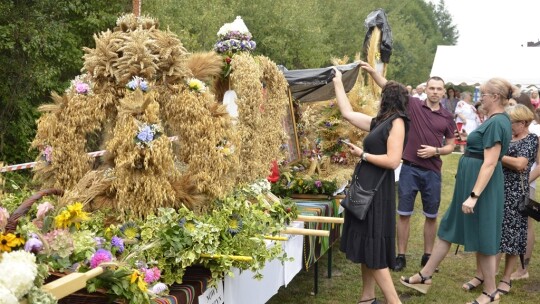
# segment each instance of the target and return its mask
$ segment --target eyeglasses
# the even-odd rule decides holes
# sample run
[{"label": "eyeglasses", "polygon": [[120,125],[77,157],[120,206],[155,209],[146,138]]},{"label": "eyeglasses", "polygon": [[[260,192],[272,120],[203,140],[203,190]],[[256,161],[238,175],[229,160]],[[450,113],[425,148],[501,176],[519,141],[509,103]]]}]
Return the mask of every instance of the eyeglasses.
[{"label": "eyeglasses", "polygon": [[513,124],[520,123],[525,123],[525,121],[512,121],[511,123]]},{"label": "eyeglasses", "polygon": [[487,95],[488,95],[492,96],[496,94],[486,93],[484,94],[479,95],[483,98]]}]

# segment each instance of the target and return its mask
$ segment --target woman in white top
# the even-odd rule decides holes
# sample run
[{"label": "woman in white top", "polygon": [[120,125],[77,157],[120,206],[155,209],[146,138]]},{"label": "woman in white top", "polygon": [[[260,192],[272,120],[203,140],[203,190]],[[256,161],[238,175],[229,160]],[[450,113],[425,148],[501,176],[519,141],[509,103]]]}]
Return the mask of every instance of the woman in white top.
[{"label": "woman in white top", "polygon": [[468,135],[478,127],[477,116],[476,108],[474,106],[472,102],[472,94],[466,91],[461,93],[462,100],[459,101],[456,106],[455,113],[457,117],[456,120],[457,124],[459,122],[463,123],[463,128]]}]

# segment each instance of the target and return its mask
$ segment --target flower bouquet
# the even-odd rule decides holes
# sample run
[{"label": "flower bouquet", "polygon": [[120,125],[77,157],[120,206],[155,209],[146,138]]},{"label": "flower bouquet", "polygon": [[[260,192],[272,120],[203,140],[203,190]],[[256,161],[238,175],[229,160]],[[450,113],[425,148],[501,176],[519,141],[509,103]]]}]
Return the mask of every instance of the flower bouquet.
[{"label": "flower bouquet", "polygon": [[[40,275],[41,282],[50,273],[55,279],[74,272],[84,272],[99,267],[105,268],[103,274],[87,282],[87,292],[94,293],[91,297],[96,301],[99,294],[105,304],[114,301],[122,301],[132,303],[150,303],[150,298],[167,293],[167,286],[159,282],[160,276],[160,270],[151,264],[138,262],[139,251],[131,250],[138,236],[137,229],[131,229],[129,223],[118,228],[114,225],[105,226],[105,212],[94,212],[91,218],[83,209],[83,204],[78,202],[62,207],[55,206],[49,202],[43,202],[36,207],[27,210],[25,215],[19,218],[14,232],[5,230],[9,216],[8,210],[0,208],[0,219],[1,241],[0,252],[8,253],[21,251],[31,255],[37,266],[42,268],[47,275]],[[78,299],[90,294],[79,293],[73,296]],[[40,286],[39,282],[34,286]]]},{"label": "flower bouquet", "polygon": [[241,17],[237,16],[234,22],[224,24],[217,33],[218,39],[214,46],[214,50],[218,53],[223,55],[224,61],[223,77],[227,77],[231,71],[231,62],[234,53],[245,51],[250,52],[256,49],[256,42],[252,40],[252,36],[250,32]]}]

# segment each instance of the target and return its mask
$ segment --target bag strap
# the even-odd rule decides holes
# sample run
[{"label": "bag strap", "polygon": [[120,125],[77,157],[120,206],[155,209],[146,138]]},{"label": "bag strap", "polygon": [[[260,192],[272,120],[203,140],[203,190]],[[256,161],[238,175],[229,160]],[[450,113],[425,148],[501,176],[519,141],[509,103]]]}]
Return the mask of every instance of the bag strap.
[{"label": "bag strap", "polygon": [[378,183],[374,190],[377,191],[382,182],[386,175],[388,171],[389,170],[385,170]]}]

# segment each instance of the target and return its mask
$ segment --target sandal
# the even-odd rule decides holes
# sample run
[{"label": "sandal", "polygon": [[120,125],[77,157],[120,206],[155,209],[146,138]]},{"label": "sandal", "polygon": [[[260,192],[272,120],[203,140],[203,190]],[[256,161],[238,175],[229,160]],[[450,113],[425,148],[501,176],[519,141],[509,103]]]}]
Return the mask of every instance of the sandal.
[{"label": "sandal", "polygon": [[[510,292],[510,288],[509,290],[505,290],[498,288],[497,289],[497,290],[500,294],[505,295],[506,295]],[[500,283],[503,283],[507,285],[511,288],[512,286],[511,281],[509,282],[502,280],[500,280]]]},{"label": "sandal", "polygon": [[[483,284],[484,280],[476,276],[469,281],[465,283],[464,284],[462,287],[464,290],[469,291],[473,290],[479,286]],[[473,280],[478,280],[476,281],[480,282],[480,283],[476,285],[473,284]]]},{"label": "sandal", "polygon": [[404,285],[408,287],[416,290],[424,294],[426,294],[429,289],[431,286],[431,282],[427,283],[426,282],[427,280],[431,280],[432,276],[429,276],[425,277],[420,273],[422,272],[418,272],[419,277],[420,275],[421,281],[418,283],[411,283],[410,281],[411,277],[407,278],[403,277],[403,275],[400,279],[400,282]]},{"label": "sandal", "polygon": [[[497,289],[496,291],[491,294],[491,295],[486,292],[487,291],[482,291],[482,294],[487,296],[491,300],[487,303],[492,303],[497,304],[500,302],[500,298],[496,298],[497,295],[499,291]],[[472,302],[466,303],[469,304],[481,304],[476,300],[475,300]]]},{"label": "sandal", "polygon": [[358,304],[364,303],[373,304],[377,304],[379,303],[376,298],[371,298],[373,299],[363,300],[358,302]]}]

